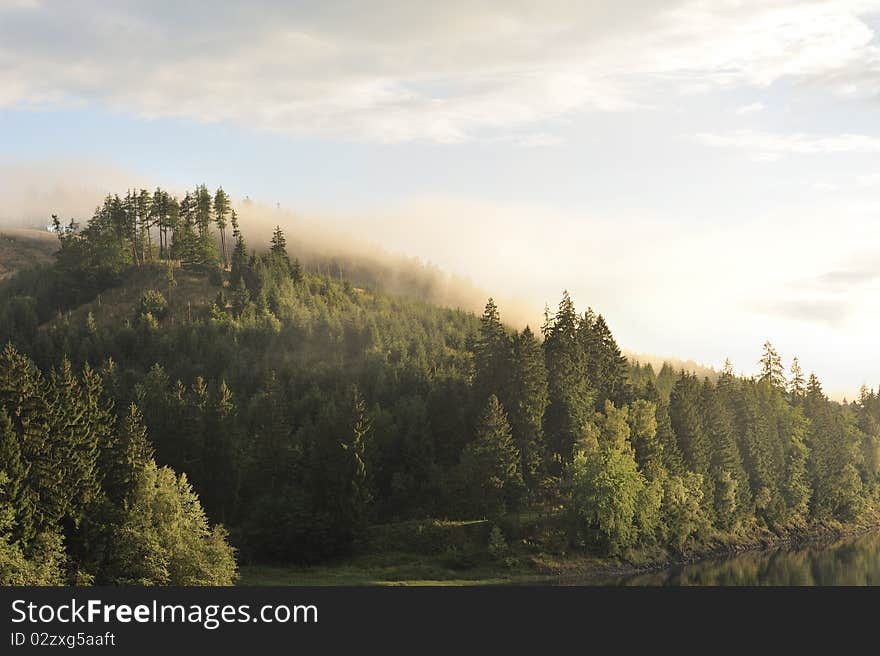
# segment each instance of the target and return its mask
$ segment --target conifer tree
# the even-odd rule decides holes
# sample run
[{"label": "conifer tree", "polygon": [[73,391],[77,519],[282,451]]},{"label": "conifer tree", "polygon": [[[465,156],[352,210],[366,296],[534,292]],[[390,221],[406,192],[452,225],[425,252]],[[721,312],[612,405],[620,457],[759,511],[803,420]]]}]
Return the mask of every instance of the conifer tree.
[{"label": "conifer tree", "polygon": [[125,504],[137,478],[153,457],[153,448],[148,439],[142,413],[133,402],[119,423],[115,438],[108,448],[106,453],[103,457],[104,489],[112,502],[119,504]]},{"label": "conifer tree", "polygon": [[343,515],[350,524],[356,528],[362,528],[368,515],[373,498],[366,464],[366,446],[371,427],[364,400],[356,386],[352,389],[351,412],[351,419],[348,438],[341,443],[346,459],[343,482],[344,486],[341,497],[343,504]]},{"label": "conifer tree", "polygon": [[514,442],[519,450],[521,459],[520,467],[526,487],[532,492],[536,491],[542,462],[545,452],[544,435],[542,421],[548,402],[548,391],[547,373],[542,349],[540,344],[528,326],[522,332],[514,334],[512,340],[512,356],[508,379],[503,390]]},{"label": "conifer tree", "polygon": [[711,451],[702,418],[702,400],[701,387],[695,375],[690,375],[683,372],[671,392],[669,406],[669,414],[672,427],[687,469],[701,476],[703,485],[703,504],[707,515],[711,517],[714,510],[714,483],[710,475]]},{"label": "conifer tree", "polygon": [[215,192],[213,203],[213,208],[215,220],[220,234],[221,246],[221,260],[224,267],[228,267],[229,261],[226,240],[226,232],[227,220],[230,210],[230,201],[228,196],[221,186]]},{"label": "conifer tree", "polygon": [[788,389],[792,399],[796,401],[803,397],[806,392],[806,380],[805,380],[797,357],[794,357],[792,361],[790,372],[790,376],[788,385]]},{"label": "conifer tree", "polygon": [[231,260],[230,279],[234,287],[244,282],[244,276],[248,263],[248,259],[245,242],[242,234],[239,228],[237,216],[234,209],[231,213],[232,235],[235,243],[234,244]]},{"label": "conifer tree", "polygon": [[[733,411],[723,391],[723,383],[716,391],[707,380],[703,386],[703,423],[708,441],[711,446],[710,475],[714,483],[714,515],[716,523],[721,527],[727,529],[731,528],[735,522],[747,516],[750,512],[750,494],[748,480],[736,440]],[[723,373],[721,378],[728,385],[734,384],[727,373]]]},{"label": "conifer tree", "polygon": [[637,463],[640,469],[648,480],[656,480],[664,477],[663,454],[664,446],[659,440],[657,434],[657,407],[655,403],[643,400],[637,400],[630,405],[629,414],[630,440],[633,446]]},{"label": "conifer tree", "polygon": [[600,313],[591,321],[589,313],[582,323],[582,327],[592,333],[592,337],[589,341],[593,346],[594,351],[590,356],[593,365],[587,365],[592,371],[591,375],[594,385],[598,390],[597,402],[602,403],[606,400],[610,400],[617,406],[627,405],[632,399],[633,393],[629,378],[629,365],[626,359],[622,354],[606,322]]},{"label": "conifer tree", "polygon": [[590,385],[587,369],[587,361],[582,342],[577,335],[580,321],[568,292],[564,292],[556,314],[552,318],[548,315],[543,327],[545,360],[548,373],[548,395],[549,403],[544,418],[544,427],[551,453],[551,465],[557,475],[561,473],[563,464],[571,460],[575,443],[583,437],[592,418],[595,395],[595,391]]},{"label": "conifer tree", "polygon": [[191,266],[202,262],[199,238],[197,231],[197,221],[196,202],[191,193],[187,192],[180,204],[178,225],[173,234],[172,251],[173,257],[180,260],[182,265]]},{"label": "conifer tree", "polygon": [[670,395],[669,413],[674,433],[688,469],[703,475],[708,474],[710,461],[710,451],[708,441],[705,435],[701,414],[701,387],[695,376],[683,372]]},{"label": "conifer tree", "polygon": [[663,470],[671,476],[683,476],[686,470],[684,458],[679,447],[675,433],[673,429],[669,413],[669,402],[660,401],[657,405],[656,412],[656,438],[659,445]]},{"label": "conifer tree", "polygon": [[759,377],[759,381],[767,381],[774,387],[784,389],[786,384],[782,365],[781,358],[771,343],[767,340],[763,346],[763,353],[760,361],[761,369]]},{"label": "conifer tree", "polygon": [[510,374],[510,368],[512,363],[511,344],[506,331],[501,322],[499,313],[493,299],[490,298],[480,319],[480,330],[474,348],[475,379],[474,384],[477,396],[477,402],[481,404],[491,395],[502,396],[504,388]]},{"label": "conifer tree", "polygon": [[7,522],[8,538],[14,542],[21,540],[25,545],[34,537],[34,514],[36,501],[27,485],[29,470],[29,465],[22,452],[20,438],[4,408],[0,406],[0,471],[5,475],[6,479],[0,490],[0,504],[5,505],[10,514]]},{"label": "conifer tree", "polygon": [[280,226],[276,225],[270,243],[270,252],[277,260],[282,261],[289,266],[289,257],[287,251],[287,247],[286,238]]},{"label": "conifer tree", "polygon": [[491,517],[516,508],[521,501],[524,488],[520,467],[521,459],[513,439],[505,411],[497,397],[493,393],[489,398],[478,424],[475,439],[466,446],[461,457],[462,470],[471,501],[477,511]]}]

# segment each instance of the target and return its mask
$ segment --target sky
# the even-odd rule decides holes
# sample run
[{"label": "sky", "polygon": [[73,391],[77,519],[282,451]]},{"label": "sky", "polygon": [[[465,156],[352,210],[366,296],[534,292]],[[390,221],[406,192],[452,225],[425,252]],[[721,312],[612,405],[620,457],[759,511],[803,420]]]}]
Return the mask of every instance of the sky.
[{"label": "sky", "polygon": [[431,262],[496,294],[534,308],[534,321],[568,289],[580,310],[590,306],[605,315],[623,348],[719,365],[729,357],[737,371],[753,374],[765,339],[774,342],[787,365],[794,354],[837,397],[880,383],[880,351],[874,344],[880,317],[880,122],[880,0],[525,2],[360,2],[0,0],[0,217],[6,221],[88,212],[103,194],[135,186],[191,187],[201,182],[306,216],[335,231]]}]

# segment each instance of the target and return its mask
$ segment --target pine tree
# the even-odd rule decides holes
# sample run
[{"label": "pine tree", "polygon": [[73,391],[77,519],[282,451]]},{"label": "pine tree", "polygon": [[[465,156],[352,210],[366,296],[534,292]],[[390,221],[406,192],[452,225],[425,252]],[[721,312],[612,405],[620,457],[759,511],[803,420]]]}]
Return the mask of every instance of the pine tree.
[{"label": "pine tree", "polygon": [[364,400],[356,385],[351,392],[351,418],[348,438],[340,444],[345,453],[346,463],[341,498],[343,505],[343,516],[357,529],[362,528],[368,516],[373,498],[370,487],[365,455],[367,440],[372,428],[368,417]]},{"label": "pine tree", "polygon": [[22,452],[21,440],[4,408],[0,407],[0,471],[7,477],[0,493],[0,503],[8,507],[11,514],[9,521],[9,537],[14,541],[21,541],[26,545],[34,536],[34,516],[36,500],[28,487],[29,464]]},{"label": "pine tree", "polygon": [[656,384],[661,399],[668,400],[672,389],[678,379],[678,375],[670,363],[664,361],[658,374]]},{"label": "pine tree", "polygon": [[270,243],[270,254],[279,261],[283,262],[289,267],[290,263],[287,251],[287,245],[285,236],[280,226],[276,225]]},{"label": "pine tree", "polygon": [[551,454],[551,472],[560,475],[564,464],[571,461],[574,444],[583,437],[594,413],[595,390],[591,388],[587,368],[587,360],[579,334],[580,320],[568,293],[564,292],[556,314],[552,318],[548,315],[543,327],[545,360],[548,373],[548,394],[549,402],[544,418],[544,428]]},{"label": "pine tree", "polygon": [[637,400],[630,405],[629,414],[630,440],[633,446],[637,463],[641,472],[645,475],[648,480],[656,480],[664,477],[663,454],[664,446],[657,438],[657,407],[655,403],[643,400]]},{"label": "pine tree", "polygon": [[230,201],[228,196],[221,186],[216,190],[213,202],[213,207],[215,220],[220,234],[221,244],[221,258],[224,268],[228,266],[229,262],[226,240],[226,233],[227,217],[230,211]]},{"label": "pine tree", "polygon": [[244,282],[244,276],[248,266],[248,258],[244,239],[239,227],[236,213],[234,209],[231,212],[232,235],[235,242],[231,259],[230,279],[232,283],[233,287],[238,287],[239,283]]},{"label": "pine tree", "polygon": [[776,414],[776,397],[778,390],[772,386],[768,380],[760,382],[750,380],[742,382],[740,393],[736,401],[737,433],[740,437],[740,446],[745,466],[749,476],[750,487],[757,514],[768,525],[784,519],[784,511],[781,487],[784,474],[784,452],[779,435]]},{"label": "pine tree", "polygon": [[681,376],[671,392],[669,406],[669,416],[676,439],[687,469],[701,476],[703,484],[703,504],[707,515],[711,517],[714,510],[714,485],[710,475],[711,453],[709,441],[706,435],[702,419],[702,397],[700,384],[695,376],[682,372]]},{"label": "pine tree", "polygon": [[[715,486],[714,497],[714,515],[716,523],[722,528],[729,529],[739,520],[749,515],[751,501],[748,481],[735,435],[734,416],[732,407],[728,405],[729,396],[721,385],[716,391],[707,380],[703,386],[703,423],[711,449],[710,474]],[[725,373],[720,378],[731,386],[734,382],[729,379],[729,374]]]},{"label": "pine tree", "polygon": [[545,452],[544,435],[542,421],[548,402],[548,388],[547,373],[542,349],[540,344],[528,326],[522,332],[513,334],[512,343],[512,359],[507,383],[503,389],[513,438],[522,458],[520,466],[524,481],[529,491],[533,493],[537,490],[541,465]]},{"label": "pine tree", "polygon": [[619,407],[627,404],[632,400],[633,392],[630,382],[629,363],[622,354],[606,322],[601,314],[592,319],[589,312],[581,323],[581,331],[591,333],[590,337],[586,338],[589,362],[588,367],[594,387],[598,389],[597,404],[604,404],[604,400],[610,400]]},{"label": "pine tree", "polygon": [[154,214],[152,206],[152,197],[146,189],[142,189],[138,192],[137,199],[137,208],[139,224],[139,238],[142,261],[153,261],[152,238],[152,229],[154,225]]},{"label": "pine tree", "polygon": [[777,352],[769,341],[766,341],[763,346],[763,353],[760,360],[761,370],[758,380],[767,381],[774,387],[784,389],[786,384],[781,359]]},{"label": "pine tree", "polygon": [[478,424],[475,439],[466,446],[461,457],[463,476],[469,492],[469,498],[477,511],[493,518],[519,506],[523,494],[524,486],[520,468],[520,456],[513,439],[505,411],[497,397],[492,393]]},{"label": "pine tree", "polygon": [[850,521],[859,515],[864,506],[862,495],[862,482],[855,464],[860,456],[858,436],[852,418],[840,410],[835,410],[828,402],[817,377],[811,373],[804,402],[804,411],[810,422],[806,440],[808,451],[807,467],[812,485],[812,496],[810,502],[810,512],[814,518]]},{"label": "pine tree", "polygon": [[474,348],[475,379],[474,384],[477,402],[481,404],[491,395],[501,396],[510,372],[512,362],[511,343],[501,322],[499,313],[494,301],[490,298],[487,303],[483,314],[480,320],[480,330]]},{"label": "pine tree", "polygon": [[193,266],[201,263],[203,259],[200,252],[199,236],[197,232],[196,202],[191,193],[187,192],[180,204],[178,225],[174,231],[171,251],[175,259],[179,259],[184,266]]},{"label": "pine tree", "polygon": [[701,387],[695,376],[683,372],[671,393],[669,407],[670,420],[681,452],[684,457],[685,463],[690,470],[703,475],[708,474],[710,461],[710,451],[709,444],[704,432],[701,414]]},{"label": "pine tree", "polygon": [[103,458],[104,488],[111,501],[118,504],[128,503],[128,497],[132,492],[137,478],[145,466],[153,460],[153,449],[148,439],[143,414],[133,402],[119,423],[115,438]]},{"label": "pine tree", "polygon": [[215,265],[217,261],[217,249],[211,230],[213,207],[213,199],[206,186],[202,184],[197,187],[193,196],[194,206],[194,217],[197,236],[196,243],[196,263],[205,266]]},{"label": "pine tree", "polygon": [[806,392],[806,383],[797,357],[794,357],[792,361],[790,372],[790,376],[788,388],[791,398],[796,401],[803,397]]},{"label": "pine tree", "polygon": [[686,470],[684,458],[679,447],[669,414],[669,403],[662,401],[656,407],[656,438],[659,445],[663,470],[672,476],[683,476]]}]

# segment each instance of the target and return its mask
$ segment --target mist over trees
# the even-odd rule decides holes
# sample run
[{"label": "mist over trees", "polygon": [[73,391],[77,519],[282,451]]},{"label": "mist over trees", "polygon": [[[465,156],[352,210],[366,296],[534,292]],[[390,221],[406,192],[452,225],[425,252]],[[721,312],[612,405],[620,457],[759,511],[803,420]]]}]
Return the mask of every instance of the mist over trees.
[{"label": "mist over trees", "polygon": [[54,265],[18,274],[0,287],[0,339],[9,344],[0,358],[0,574],[5,582],[230,583],[235,573],[231,543],[245,562],[313,563],[354,552],[372,525],[424,518],[488,518],[494,522],[534,511],[557,518],[568,547],[604,555],[622,555],[634,549],[663,549],[677,554],[774,530],[781,533],[821,522],[852,522],[876,512],[880,459],[880,399],[869,389],[850,405],[831,402],[814,374],[806,375],[796,359],[787,373],[773,345],[766,343],[756,378],[737,377],[729,364],[713,379],[627,361],[603,316],[591,309],[579,312],[567,292],[539,328],[510,329],[492,298],[479,316],[373,290],[305,268],[287,246],[289,236],[278,226],[265,253],[251,249],[227,194],[201,186],[178,199],[159,189],[108,197],[85,226],[54,219],[60,247]]}]

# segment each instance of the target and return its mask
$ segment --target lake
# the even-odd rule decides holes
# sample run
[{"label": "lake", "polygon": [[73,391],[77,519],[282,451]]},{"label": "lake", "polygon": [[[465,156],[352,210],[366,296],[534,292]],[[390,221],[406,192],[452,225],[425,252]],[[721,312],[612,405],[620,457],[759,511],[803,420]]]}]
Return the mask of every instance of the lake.
[{"label": "lake", "polygon": [[655,572],[585,579],[562,580],[558,583],[572,585],[622,585],[655,586],[709,585],[724,586],[838,586],[865,586],[880,585],[880,530],[861,535],[830,541],[822,541],[751,552],[676,566]]}]

